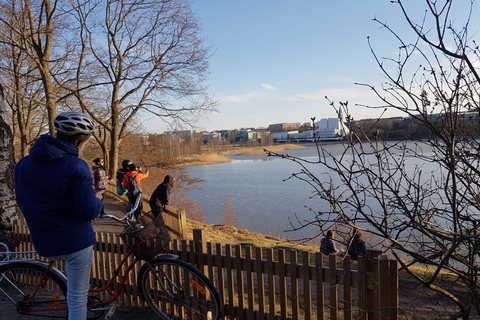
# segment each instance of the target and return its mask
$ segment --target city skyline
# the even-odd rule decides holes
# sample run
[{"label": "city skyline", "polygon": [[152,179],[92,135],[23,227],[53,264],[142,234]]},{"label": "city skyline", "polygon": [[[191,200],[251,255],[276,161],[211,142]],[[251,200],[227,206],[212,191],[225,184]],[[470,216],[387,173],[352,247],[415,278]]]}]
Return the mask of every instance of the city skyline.
[{"label": "city skyline", "polygon": [[[373,118],[380,116],[381,111],[358,106],[363,105],[381,106],[381,102],[367,86],[357,84],[366,84],[374,86],[380,90],[385,81],[370,49],[369,43],[381,58],[397,58],[399,53],[399,45],[397,39],[373,19],[385,22],[408,43],[415,41],[416,37],[403,16],[398,5],[387,0],[374,0],[363,2],[355,0],[333,1],[304,0],[300,2],[293,2],[288,0],[266,1],[247,0],[239,2],[213,1],[194,1],[192,9],[202,28],[200,35],[211,49],[212,56],[209,60],[211,73],[206,83],[210,95],[218,101],[218,111],[197,122],[199,128],[208,131],[246,127],[262,127],[269,123],[292,122],[308,123],[312,117],[321,118],[336,117],[335,111],[330,105],[329,100],[335,103],[348,101],[350,114],[356,119]],[[420,22],[427,8],[422,1],[405,4],[413,18]],[[159,133],[171,129],[156,118],[151,117],[143,123],[147,131]],[[389,109],[384,116],[393,117],[402,115]],[[462,24],[465,11],[459,11],[457,23]],[[463,10],[469,9],[464,5]]]}]

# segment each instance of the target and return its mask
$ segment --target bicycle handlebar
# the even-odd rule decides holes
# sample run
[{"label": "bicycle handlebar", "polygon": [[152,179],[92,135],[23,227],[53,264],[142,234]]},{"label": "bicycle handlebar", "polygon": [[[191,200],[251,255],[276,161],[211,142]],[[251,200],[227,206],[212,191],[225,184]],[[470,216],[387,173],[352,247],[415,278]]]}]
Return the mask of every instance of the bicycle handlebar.
[{"label": "bicycle handlebar", "polygon": [[100,219],[106,218],[110,218],[115,220],[118,221],[122,221],[127,220],[132,218],[134,213],[138,207],[140,203],[140,201],[143,201],[142,194],[140,192],[136,199],[134,206],[124,214],[124,216],[120,218],[110,214],[105,214],[100,216]]}]

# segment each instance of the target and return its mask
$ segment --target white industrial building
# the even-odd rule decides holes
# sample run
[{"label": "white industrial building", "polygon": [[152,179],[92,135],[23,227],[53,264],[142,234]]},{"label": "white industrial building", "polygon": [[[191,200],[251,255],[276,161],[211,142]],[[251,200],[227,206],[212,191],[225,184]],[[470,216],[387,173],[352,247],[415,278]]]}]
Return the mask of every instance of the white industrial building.
[{"label": "white industrial building", "polygon": [[327,118],[321,119],[315,123],[315,127],[314,129],[301,132],[296,131],[284,132],[279,132],[273,133],[275,142],[315,142],[315,140],[320,141],[340,141],[349,133],[349,129],[345,125],[343,122],[343,117],[340,111],[338,118]]}]

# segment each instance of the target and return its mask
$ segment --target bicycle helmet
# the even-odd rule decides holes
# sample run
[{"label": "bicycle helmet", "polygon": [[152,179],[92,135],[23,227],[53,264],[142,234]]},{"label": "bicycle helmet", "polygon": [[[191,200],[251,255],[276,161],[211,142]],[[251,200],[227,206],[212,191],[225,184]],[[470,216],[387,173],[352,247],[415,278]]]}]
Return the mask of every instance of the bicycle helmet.
[{"label": "bicycle helmet", "polygon": [[122,168],[126,170],[128,169],[129,165],[133,163],[132,161],[128,160],[123,160],[122,163]]},{"label": "bicycle helmet", "polygon": [[55,118],[54,123],[55,129],[59,132],[67,136],[78,134],[84,134],[89,135],[93,133],[94,128],[94,124],[90,117],[86,114],[81,112],[75,112],[62,112]]}]

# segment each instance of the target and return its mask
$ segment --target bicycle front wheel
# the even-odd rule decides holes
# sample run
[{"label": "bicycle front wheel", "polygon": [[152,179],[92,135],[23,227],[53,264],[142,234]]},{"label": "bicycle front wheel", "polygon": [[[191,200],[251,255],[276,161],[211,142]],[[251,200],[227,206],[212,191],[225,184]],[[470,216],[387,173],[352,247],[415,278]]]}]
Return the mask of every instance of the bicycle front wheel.
[{"label": "bicycle front wheel", "polygon": [[0,264],[0,310],[7,315],[12,315],[16,312],[23,314],[35,316],[42,316],[50,318],[66,318],[68,313],[66,299],[67,288],[66,283],[62,278],[42,264],[18,261]]},{"label": "bicycle front wheel", "polygon": [[213,285],[207,277],[197,269],[189,264],[179,260],[164,259],[160,258],[145,263],[139,273],[138,283],[139,293],[160,318],[166,320],[180,319],[191,320],[217,320],[221,319],[221,310],[220,299],[218,293]]}]

